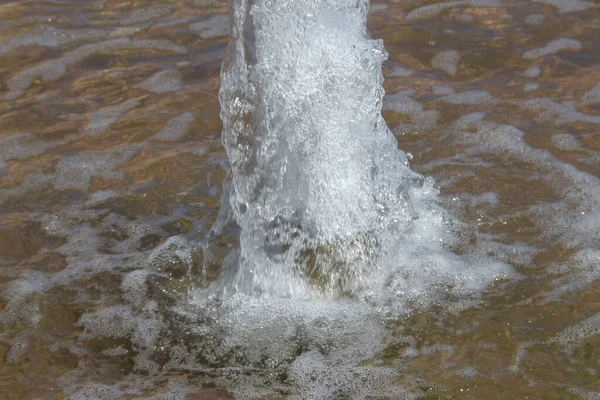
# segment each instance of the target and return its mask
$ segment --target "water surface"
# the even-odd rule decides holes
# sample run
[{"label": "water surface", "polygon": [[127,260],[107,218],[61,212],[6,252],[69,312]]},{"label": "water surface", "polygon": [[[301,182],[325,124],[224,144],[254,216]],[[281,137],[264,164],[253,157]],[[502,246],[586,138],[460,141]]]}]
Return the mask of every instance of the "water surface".
[{"label": "water surface", "polygon": [[[226,232],[206,250],[199,246],[217,218],[227,159],[220,140],[219,71],[228,41],[227,4],[216,1],[6,1],[0,7],[0,283],[0,398],[46,399],[79,398],[278,398],[471,398],[593,399],[600,397],[600,138],[600,3],[590,0],[490,1],[393,1],[372,3],[369,24],[372,36],[383,39],[390,58],[383,65],[385,93],[383,114],[403,150],[410,153],[412,170],[435,179],[443,206],[455,219],[459,239],[446,250],[473,262],[484,257],[510,266],[511,273],[498,277],[481,292],[466,295],[449,290],[433,293],[431,287],[445,285],[444,277],[430,276],[424,291],[409,285],[404,314],[386,321],[385,331],[372,332],[361,308],[339,304],[339,313],[363,324],[333,326],[332,349],[341,349],[346,339],[368,347],[368,335],[382,336],[382,347],[369,359],[334,371],[320,370],[317,357],[307,364],[300,345],[296,363],[318,372],[315,376],[291,369],[285,359],[275,366],[265,353],[242,354],[243,343],[228,344],[230,353],[212,351],[225,348],[220,339],[234,337],[193,309],[189,287],[202,290],[219,276],[224,257],[236,246],[235,232]],[[477,275],[466,275],[464,281],[483,279]],[[309,306],[293,315],[316,311]],[[324,357],[335,352],[319,348]],[[280,305],[281,315],[293,313]]]}]

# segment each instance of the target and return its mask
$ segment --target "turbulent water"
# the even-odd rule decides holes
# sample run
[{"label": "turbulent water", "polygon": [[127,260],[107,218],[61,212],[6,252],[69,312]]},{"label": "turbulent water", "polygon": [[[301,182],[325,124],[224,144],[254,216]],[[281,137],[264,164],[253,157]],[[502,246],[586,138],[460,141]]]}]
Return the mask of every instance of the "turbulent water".
[{"label": "turbulent water", "polygon": [[405,297],[398,286],[412,290],[423,281],[420,276],[412,282],[392,275],[414,271],[420,275],[429,268],[441,275],[435,284],[446,283],[456,288],[461,277],[474,277],[474,289],[506,272],[488,260],[483,273],[463,270],[469,267],[449,256],[443,248],[451,242],[449,218],[435,204],[434,183],[411,171],[405,154],[397,148],[397,142],[381,115],[383,94],[381,66],[387,55],[381,40],[370,39],[366,26],[368,3],[352,1],[320,1],[233,2],[232,41],[224,65],[220,95],[224,125],[223,138],[231,166],[232,185],[225,201],[231,208],[234,220],[240,228],[240,250],[236,277],[227,277],[230,292],[261,296],[314,298],[321,294],[328,298],[345,297],[401,303]]},{"label": "turbulent water", "polygon": [[211,0],[172,1],[8,1],[0,5],[0,398],[99,399],[240,399],[597,398],[600,394],[600,185],[598,125],[600,121],[600,3],[588,0],[389,1],[370,4],[363,0],[236,0],[228,4]]}]

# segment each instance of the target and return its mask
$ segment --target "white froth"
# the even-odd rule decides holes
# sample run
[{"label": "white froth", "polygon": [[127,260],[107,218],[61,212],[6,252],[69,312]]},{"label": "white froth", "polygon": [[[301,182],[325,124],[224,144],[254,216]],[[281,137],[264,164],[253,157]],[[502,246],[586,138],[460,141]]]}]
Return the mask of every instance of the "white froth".
[{"label": "white froth", "polygon": [[93,382],[88,384],[83,388],[74,393],[67,397],[68,400],[87,400],[91,399],[104,400],[119,400],[123,398],[123,393],[116,386],[97,383]]},{"label": "white froth", "polygon": [[182,138],[188,131],[190,127],[195,120],[195,115],[191,112],[185,112],[170,119],[166,124],[157,134],[152,137],[153,140],[168,141],[174,141]]},{"label": "white froth", "polygon": [[549,43],[545,46],[540,48],[526,51],[523,55],[523,58],[528,59],[534,59],[564,51],[576,51],[581,49],[582,47],[581,43],[578,40],[565,38],[559,38]]},{"label": "white froth", "polygon": [[445,51],[441,52],[434,56],[431,62],[432,67],[441,69],[453,76],[458,72],[458,64],[460,60],[460,54],[456,51],[452,50],[450,51]]},{"label": "white froth", "polygon": [[458,19],[463,22],[472,22],[475,18],[473,14],[467,13],[462,13],[458,15],[457,18]]},{"label": "white froth", "polygon": [[19,48],[33,45],[45,47],[58,47],[72,42],[99,38],[107,35],[108,31],[97,29],[84,29],[76,30],[56,28],[50,25],[40,25],[23,35],[12,38],[0,46],[0,56],[5,55]]},{"label": "white froth", "polygon": [[402,123],[393,129],[396,131],[413,130],[429,130],[436,127],[439,114],[438,110],[425,110],[423,105],[410,97],[410,94],[401,91],[384,97],[383,109],[387,110],[391,110],[399,113],[408,115],[411,119],[410,124]]},{"label": "white froth", "polygon": [[185,17],[178,18],[171,20],[166,20],[166,21],[161,19],[161,22],[159,22],[153,25],[153,28],[165,28],[184,24],[188,23],[196,19],[192,16],[183,16]]},{"label": "white froth", "polygon": [[106,179],[112,179],[121,180],[124,176],[124,171],[117,170],[117,167],[129,161],[141,151],[143,144],[137,144],[114,149],[108,152],[82,154],[69,157],[62,158],[57,162],[54,184],[55,189],[65,189],[69,188],[83,190],[87,190],[93,177],[100,177]]},{"label": "white froth", "polygon": [[397,67],[390,73],[390,77],[406,77],[410,76],[414,74],[414,71],[401,67]]},{"label": "white froth", "polygon": [[137,308],[141,308],[147,300],[146,294],[147,294],[146,280],[153,272],[146,270],[136,270],[129,273],[123,278],[122,287],[125,299],[132,305]]},{"label": "white froth", "polygon": [[52,145],[40,139],[33,134],[25,133],[14,134],[0,140],[0,160],[24,159],[36,156],[41,154],[51,147]]},{"label": "white froth", "polygon": [[417,8],[408,13],[404,19],[411,20],[427,19],[434,17],[446,9],[466,5],[477,7],[496,7],[501,4],[496,0],[459,0],[457,1],[452,1],[428,5]]},{"label": "white froth", "polygon": [[388,9],[388,4],[371,4],[369,9],[369,13],[373,13],[384,10]]},{"label": "white froth", "polygon": [[543,121],[552,123],[558,126],[569,124],[580,121],[583,122],[600,123],[600,116],[590,115],[577,111],[577,102],[567,102],[557,103],[549,98],[535,98],[537,99],[519,100],[506,100],[507,103],[521,106],[523,108],[528,109],[537,113],[537,117]]},{"label": "white froth", "polygon": [[480,91],[467,91],[448,95],[439,99],[443,101],[454,104],[465,104],[469,105],[486,104],[494,104],[500,101],[496,99],[488,92],[479,90]]},{"label": "white froth", "polygon": [[144,90],[154,93],[162,94],[180,90],[183,86],[181,72],[175,69],[158,72],[150,78],[142,83],[140,87]]},{"label": "white froth", "polygon": [[538,77],[541,73],[541,68],[538,66],[532,66],[525,71],[525,75],[529,78],[533,78]]},{"label": "white froth", "polygon": [[129,307],[123,306],[105,307],[94,313],[84,314],[79,321],[77,325],[84,329],[84,336],[91,337],[124,338],[133,332],[134,328],[134,318]]},{"label": "white froth", "polygon": [[205,20],[194,23],[188,26],[190,30],[197,33],[201,38],[205,39],[209,39],[219,37],[227,36],[229,33],[229,17],[225,14],[220,14],[218,15],[212,16]]},{"label": "white froth", "polygon": [[136,24],[146,22],[167,14],[173,11],[167,5],[154,5],[156,6],[145,8],[139,8],[134,10],[131,15],[121,20],[121,24],[127,25],[132,24]]},{"label": "white froth", "polygon": [[[584,400],[600,400],[600,392],[594,391],[590,391],[579,388],[574,387],[570,387],[569,390],[570,392],[575,394],[579,396]],[[588,371],[594,375],[596,373],[592,373],[593,369],[588,369]]]},{"label": "white froth", "polygon": [[126,356],[129,352],[128,350],[120,346],[116,347],[108,348],[102,351],[102,354],[105,355],[112,357],[119,357]]},{"label": "white froth", "polygon": [[397,381],[400,376],[399,370],[392,367],[387,368],[367,366],[359,366],[351,368],[346,368],[331,364],[324,356],[318,353],[313,354],[309,352],[302,355],[295,360],[290,369],[290,376],[293,380],[296,389],[294,394],[290,398],[295,400],[308,399],[323,400],[342,397],[356,399],[383,398],[403,400],[411,400],[420,398],[424,393],[420,391],[408,391],[398,387]]},{"label": "white froth", "polygon": [[183,83],[181,81],[181,72],[175,69],[171,69],[173,70],[162,71],[155,74],[147,80],[143,82],[140,86],[143,90],[154,93],[165,93],[174,92],[181,89],[183,87]]},{"label": "white froth", "polygon": [[[509,125],[501,125],[483,120],[484,114],[476,113],[461,118],[455,124],[456,129],[467,130],[462,137],[465,142],[474,144],[485,143],[485,147],[477,145],[467,153],[475,158],[490,150],[494,152],[503,151],[524,161],[533,163],[546,173],[541,177],[561,194],[562,201],[550,203],[538,203],[529,207],[526,215],[535,220],[537,225],[543,228],[547,235],[554,238],[558,245],[578,251],[565,262],[553,265],[547,272],[559,275],[554,280],[555,289],[541,296],[543,303],[558,299],[563,293],[581,290],[600,277],[598,250],[600,233],[600,218],[596,211],[600,205],[600,182],[597,178],[555,158],[552,154],[544,150],[533,148],[523,141],[523,132]],[[572,149],[574,137],[558,135],[558,139],[552,141],[561,145]],[[524,261],[531,264],[533,260],[507,258],[506,261],[514,261],[520,264]],[[524,255],[532,256],[535,252],[526,251]]]},{"label": "white froth", "polygon": [[574,325],[567,328],[554,337],[554,341],[558,342],[564,346],[576,346],[581,344],[585,339],[593,336],[600,335],[600,313],[598,313]]},{"label": "white froth", "polygon": [[523,89],[526,93],[527,92],[533,91],[538,89],[540,85],[536,83],[528,83],[524,85]]},{"label": "white froth", "polygon": [[88,136],[99,136],[106,132],[114,122],[118,121],[123,113],[130,111],[140,105],[140,102],[135,100],[129,100],[114,106],[109,106],[95,112],[89,117],[87,125],[84,130],[84,134]]},{"label": "white froth", "polygon": [[0,316],[0,326],[4,326],[0,333],[0,339],[4,342],[11,345],[5,357],[7,363],[14,363],[19,361],[29,346],[29,342],[28,338],[35,330],[42,318],[40,301],[36,297],[36,294],[44,290],[44,283],[42,277],[33,275],[34,276],[25,276],[20,279],[15,280],[4,286],[1,295],[5,301],[5,305]]},{"label": "white froth", "polygon": [[543,14],[530,14],[532,15],[528,15],[525,19],[525,23],[529,25],[537,26],[541,25],[544,21],[545,19],[545,15]]},{"label": "white froth", "polygon": [[545,302],[557,299],[564,293],[581,290],[596,280],[600,279],[600,251],[590,248],[586,248],[577,252],[569,259],[568,263],[551,265],[549,269],[550,273],[565,275],[554,280],[555,289],[544,294]]},{"label": "white froth", "polygon": [[456,370],[456,374],[462,377],[466,378],[471,379],[479,375],[479,373],[476,367],[469,366],[461,368],[457,372]]},{"label": "white froth", "polygon": [[534,2],[547,4],[556,7],[560,13],[564,13],[580,11],[586,10],[586,9],[598,7],[596,3],[584,0],[534,0]]},{"label": "white froth", "polygon": [[21,71],[9,78],[6,84],[10,91],[4,95],[4,99],[8,101],[14,100],[22,95],[31,85],[36,79],[40,78],[46,82],[57,80],[65,74],[68,67],[78,63],[90,56],[101,52],[134,49],[144,49],[166,51],[181,53],[187,52],[187,48],[175,44],[166,40],[161,40],[143,39],[135,40],[128,38],[121,38],[102,42],[85,45],[78,48],[67,53],[62,57],[58,59],[46,61],[33,67]]},{"label": "white froth", "polygon": [[450,95],[454,93],[455,93],[455,89],[451,87],[435,85],[433,87],[432,85],[432,90],[433,94],[440,96],[446,95]]},{"label": "white froth", "polygon": [[582,100],[583,104],[600,104],[600,81],[595,84],[595,86],[588,91],[583,95]]},{"label": "white froth", "polygon": [[551,142],[554,147],[560,150],[565,151],[576,151],[584,149],[582,145],[572,134],[558,134],[553,136],[552,137]]},{"label": "white froth", "polygon": [[193,154],[200,157],[203,156],[205,156],[209,151],[210,150],[206,147],[196,147],[189,149],[185,152]]}]

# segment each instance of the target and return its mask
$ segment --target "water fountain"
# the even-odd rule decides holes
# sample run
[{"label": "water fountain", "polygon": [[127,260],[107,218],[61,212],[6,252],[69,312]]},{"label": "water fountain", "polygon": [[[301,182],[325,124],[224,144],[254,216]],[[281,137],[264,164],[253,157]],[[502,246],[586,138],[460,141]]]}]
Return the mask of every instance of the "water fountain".
[{"label": "water fountain", "polygon": [[[232,37],[221,74],[222,139],[230,161],[228,190],[224,191],[220,215],[209,237],[208,247],[228,224],[238,227],[240,247],[227,258],[219,279],[208,289],[200,288],[192,294],[190,302],[211,311],[223,337],[216,354],[238,354],[239,366],[286,372],[288,387],[311,398],[329,398],[336,392],[361,393],[352,376],[361,376],[370,392],[387,396],[401,389],[383,390],[376,382],[388,382],[389,389],[398,373],[391,369],[360,366],[381,350],[385,335],[385,318],[401,316],[415,307],[440,303],[449,295],[459,295],[471,302],[485,286],[510,272],[505,264],[487,259],[463,259],[448,250],[454,241],[454,221],[436,202],[438,192],[433,181],[410,170],[407,156],[398,147],[381,114],[383,94],[381,67],[387,55],[381,40],[371,39],[366,26],[368,0],[236,0],[231,3]],[[246,385],[234,384],[232,390],[239,395]],[[323,376],[318,380],[309,377],[316,371]]]}]

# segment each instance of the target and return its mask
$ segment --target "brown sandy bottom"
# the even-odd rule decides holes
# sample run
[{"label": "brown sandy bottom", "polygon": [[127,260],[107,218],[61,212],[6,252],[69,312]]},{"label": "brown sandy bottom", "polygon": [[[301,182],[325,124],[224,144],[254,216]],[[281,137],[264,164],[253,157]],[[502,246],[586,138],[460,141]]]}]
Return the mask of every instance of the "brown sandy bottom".
[{"label": "brown sandy bottom", "polygon": [[[431,303],[427,291],[412,295],[403,316],[384,321],[383,332],[358,324],[359,339],[340,334],[339,340],[367,340],[372,333],[382,344],[370,359],[327,373],[328,361],[303,364],[304,376],[297,369],[307,344],[294,343],[281,360],[243,352],[243,345],[223,343],[237,326],[216,324],[213,305],[192,303],[190,297],[220,276],[220,264],[235,244],[234,231],[204,249],[199,246],[217,216],[225,172],[218,98],[220,64],[228,42],[227,3],[209,0],[139,1],[88,0],[2,2],[0,13],[0,399],[90,399],[149,398],[153,399],[298,398],[323,398],[600,399],[600,2],[595,0],[401,1],[373,2],[369,25],[373,37],[383,39],[390,58],[384,64],[384,116],[403,150],[412,154],[411,169],[436,180],[443,207],[462,222],[459,239],[448,251],[468,258],[477,253],[510,265],[512,272],[473,296],[441,296]],[[321,354],[328,354],[321,339],[314,339]],[[339,328],[351,330],[351,321],[342,321]],[[336,330],[329,345],[336,348]]]}]

